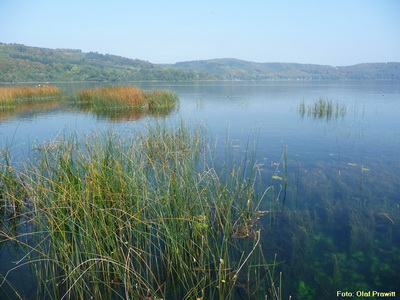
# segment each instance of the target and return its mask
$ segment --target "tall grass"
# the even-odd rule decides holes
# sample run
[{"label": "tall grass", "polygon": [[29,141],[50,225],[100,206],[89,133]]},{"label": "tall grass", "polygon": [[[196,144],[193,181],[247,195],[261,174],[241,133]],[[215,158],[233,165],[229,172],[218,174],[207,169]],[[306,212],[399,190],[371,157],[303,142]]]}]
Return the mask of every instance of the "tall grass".
[{"label": "tall grass", "polygon": [[55,95],[60,97],[61,93],[57,87],[49,85],[41,86],[31,87],[27,86],[17,87],[0,87],[0,107],[6,106],[15,105],[19,103],[34,102],[46,100],[51,99],[49,100],[54,100]]},{"label": "tall grass", "polygon": [[155,109],[149,110],[133,108],[129,107],[122,109],[121,107],[117,108],[108,109],[98,108],[94,108],[91,104],[85,103],[75,103],[72,105],[82,111],[88,112],[100,119],[109,119],[115,121],[124,121],[139,120],[147,116],[151,116],[155,118],[163,117],[167,116],[173,112],[175,108],[173,107],[169,108]]},{"label": "tall grass", "polygon": [[[213,166],[210,151],[201,128],[191,129],[183,125],[173,129],[157,126],[149,128],[147,132],[123,137],[114,132],[100,133],[81,139],[69,133],[58,140],[43,144],[38,148],[36,158],[22,167],[14,167],[6,160],[0,181],[13,188],[1,189],[1,196],[6,206],[13,210],[14,205],[20,207],[19,214],[27,214],[35,229],[31,234],[32,243],[28,246],[26,259],[35,269],[39,284],[37,296],[58,299],[76,298],[179,299],[228,299],[238,294],[249,298],[277,297],[272,271],[264,258],[261,240],[263,236],[258,223],[260,204],[268,191],[258,196],[255,191],[255,178],[247,175],[256,173],[243,171],[248,162],[217,171]],[[5,235],[6,240],[19,240]],[[8,283],[5,277],[0,285]]]},{"label": "tall grass", "polygon": [[178,101],[177,97],[173,92],[166,90],[161,90],[145,91],[133,86],[107,86],[105,87],[100,87],[81,91],[78,95],[79,102],[80,101],[87,104],[92,108],[96,110],[114,110],[132,108],[149,111],[171,109],[175,107]]},{"label": "tall grass", "polygon": [[299,108],[299,112],[302,117],[307,113],[308,116],[311,116],[316,119],[324,119],[329,120],[333,117],[336,119],[345,115],[347,110],[345,105],[339,103],[335,103],[331,100],[324,98],[319,98],[319,99],[310,104],[306,105],[304,100],[300,103]]}]

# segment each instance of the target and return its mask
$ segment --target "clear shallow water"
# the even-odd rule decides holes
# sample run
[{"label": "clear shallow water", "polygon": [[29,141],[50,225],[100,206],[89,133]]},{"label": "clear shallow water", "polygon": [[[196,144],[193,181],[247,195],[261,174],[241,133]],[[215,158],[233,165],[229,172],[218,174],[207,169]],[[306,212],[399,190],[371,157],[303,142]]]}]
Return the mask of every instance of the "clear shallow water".
[{"label": "clear shallow water", "polygon": [[[283,278],[284,299],[291,295],[296,299],[337,299],[336,291],[393,291],[400,286],[400,126],[398,119],[400,109],[400,82],[206,82],[202,83],[138,83],[141,88],[167,88],[176,92],[180,99],[179,109],[170,115],[157,117],[151,116],[129,115],[109,117],[96,115],[63,105],[59,105],[4,113],[0,117],[0,145],[11,145],[15,161],[30,154],[30,144],[54,138],[66,129],[82,134],[97,130],[103,131],[111,127],[118,130],[143,129],[149,124],[162,120],[172,124],[182,121],[188,123],[205,125],[222,152],[228,136],[234,157],[241,158],[245,153],[248,140],[257,142],[256,160],[258,161],[263,187],[274,185],[278,214],[262,218],[266,255],[272,259],[276,255]],[[346,105],[346,113],[342,116],[320,119],[307,114],[302,116],[299,112],[300,102],[311,103],[321,97]],[[66,94],[73,95],[77,89],[85,88],[96,84],[59,84]],[[3,275],[9,268],[10,253],[0,249],[0,271]],[[287,186],[271,176],[285,177],[281,159],[283,149],[287,149]],[[272,203],[267,199],[262,208],[268,209]]]}]

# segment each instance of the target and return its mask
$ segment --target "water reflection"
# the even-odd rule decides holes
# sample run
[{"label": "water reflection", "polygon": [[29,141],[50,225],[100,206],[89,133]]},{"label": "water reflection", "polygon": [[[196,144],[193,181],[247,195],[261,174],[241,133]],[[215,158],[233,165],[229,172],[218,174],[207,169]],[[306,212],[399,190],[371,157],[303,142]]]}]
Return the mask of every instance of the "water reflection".
[{"label": "water reflection", "polygon": [[3,121],[12,119],[16,117],[24,119],[33,117],[37,115],[43,114],[47,114],[54,109],[59,108],[61,104],[61,100],[55,100],[39,103],[27,103],[19,104],[15,106],[6,106],[0,107],[0,122]]},{"label": "water reflection", "polygon": [[104,120],[104,119],[117,122],[122,121],[136,121],[140,120],[144,117],[149,116],[157,118],[161,118],[166,117],[177,111],[176,107],[159,108],[154,110],[151,109],[147,110],[131,108],[129,109],[96,109],[91,105],[87,103],[74,103],[76,104],[71,104],[71,106],[83,112],[92,114],[100,120]]},{"label": "water reflection", "polygon": [[138,121],[145,117],[149,116],[157,118],[163,118],[168,116],[177,111],[177,107],[166,108],[154,110],[128,109],[120,110],[99,110],[84,104],[78,105],[58,100],[41,103],[25,103],[10,107],[0,107],[0,122],[11,120],[17,118],[20,120],[29,119],[43,115],[49,115],[54,111],[58,111],[62,110],[67,111],[71,109],[94,115],[98,120],[108,120],[117,122],[122,121]]}]

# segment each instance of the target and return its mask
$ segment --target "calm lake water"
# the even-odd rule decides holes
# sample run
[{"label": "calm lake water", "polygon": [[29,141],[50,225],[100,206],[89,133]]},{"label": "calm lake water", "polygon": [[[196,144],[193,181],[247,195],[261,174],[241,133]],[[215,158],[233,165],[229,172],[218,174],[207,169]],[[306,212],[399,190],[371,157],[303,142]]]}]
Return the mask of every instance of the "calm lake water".
[{"label": "calm lake water", "polygon": [[[81,135],[97,130],[103,131],[112,128],[123,131],[134,129],[140,130],[155,122],[198,124],[204,125],[222,154],[228,143],[230,155],[239,160],[256,144],[256,156],[262,189],[274,185],[274,203],[277,213],[272,217],[262,217],[265,255],[271,260],[275,259],[282,274],[283,300],[292,295],[294,299],[338,299],[337,291],[360,293],[374,291],[400,293],[400,82],[302,82],[223,82],[179,83],[134,83],[145,89],[166,88],[176,92],[180,99],[179,108],[170,115],[150,116],[129,113],[114,116],[98,115],[65,105],[49,104],[44,107],[23,108],[10,112],[0,112],[0,145],[11,147],[14,161],[18,161],[29,155],[31,146],[56,137],[64,130],[74,131]],[[328,99],[346,109],[338,115],[322,116],[299,111],[302,101],[306,106],[321,98]],[[11,252],[0,245],[0,274],[4,275],[20,257],[17,251]],[[100,84],[67,83],[55,85],[71,96],[78,90]],[[27,275],[22,271],[13,273],[9,280],[25,280],[28,289]],[[271,208],[271,199],[266,199],[261,208],[266,210]]]}]

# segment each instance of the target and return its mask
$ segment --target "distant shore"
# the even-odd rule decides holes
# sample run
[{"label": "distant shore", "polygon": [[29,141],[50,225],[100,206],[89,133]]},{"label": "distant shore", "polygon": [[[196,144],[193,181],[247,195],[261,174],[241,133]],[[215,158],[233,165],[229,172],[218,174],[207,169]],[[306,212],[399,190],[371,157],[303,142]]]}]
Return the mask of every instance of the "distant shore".
[{"label": "distant shore", "polygon": [[400,80],[400,62],[366,63],[349,66],[340,66],[336,67],[327,65],[271,62],[263,63],[253,62],[230,58],[204,60],[180,62],[173,64],[154,64],[143,60],[126,58],[119,56],[94,52],[83,53],[79,50],[63,49],[53,49],[33,47],[17,44],[8,44],[0,43],[0,67],[2,71],[0,75],[0,82],[5,83],[48,82],[54,83],[59,82],[145,82],[168,81],[184,82],[193,81],[213,81],[217,80],[232,81],[248,81],[261,80],[265,81],[300,80],[306,81],[313,80]]}]

